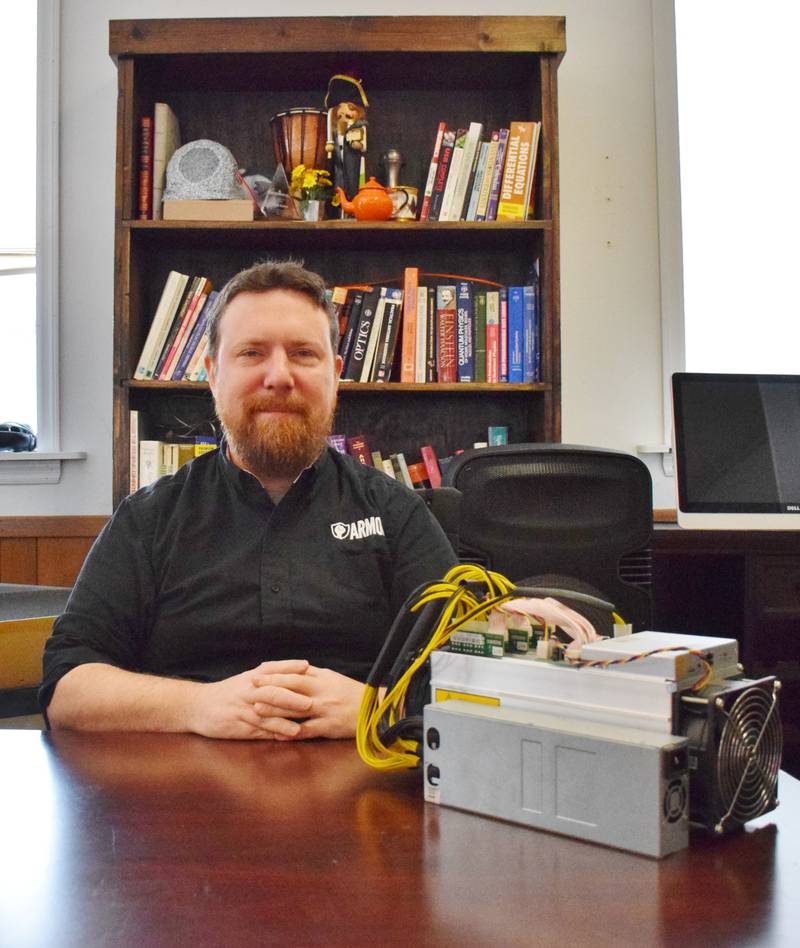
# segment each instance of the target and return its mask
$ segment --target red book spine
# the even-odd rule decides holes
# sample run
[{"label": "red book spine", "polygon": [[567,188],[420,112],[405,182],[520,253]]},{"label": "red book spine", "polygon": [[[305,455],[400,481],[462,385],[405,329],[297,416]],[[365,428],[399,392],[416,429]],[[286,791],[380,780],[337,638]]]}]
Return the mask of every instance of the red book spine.
[{"label": "red book spine", "polygon": [[347,438],[347,443],[346,441],[348,453],[362,463],[368,466],[373,466],[368,443],[365,435],[357,435]]},{"label": "red book spine", "polygon": [[421,447],[421,456],[428,474],[428,478],[432,488],[437,488],[441,486],[441,474],[437,458],[432,446],[426,445]]},{"label": "red book spine", "polygon": [[438,126],[433,152],[423,197],[423,201],[420,212],[419,219],[423,221],[428,219],[433,189],[439,161],[443,136],[447,126],[444,122],[440,122]]},{"label": "red book spine", "polygon": [[153,156],[153,116],[142,116],[140,122],[139,180],[138,207],[138,213],[139,219],[146,220],[152,218],[152,178]]}]

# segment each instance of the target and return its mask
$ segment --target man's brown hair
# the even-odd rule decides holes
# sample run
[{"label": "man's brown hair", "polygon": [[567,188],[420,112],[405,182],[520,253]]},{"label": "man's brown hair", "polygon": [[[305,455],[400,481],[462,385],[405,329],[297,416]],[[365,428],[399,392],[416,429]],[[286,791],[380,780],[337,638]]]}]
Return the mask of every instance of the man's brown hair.
[{"label": "man's brown hair", "polygon": [[319,275],[304,268],[301,261],[271,261],[267,260],[254,265],[239,272],[226,283],[220,292],[208,317],[206,328],[208,340],[208,354],[212,362],[216,363],[219,345],[220,322],[226,308],[235,297],[244,292],[264,292],[276,289],[293,291],[303,295],[326,315],[329,323],[329,334],[334,357],[338,351],[339,335],[338,321],[326,295],[325,283]]}]

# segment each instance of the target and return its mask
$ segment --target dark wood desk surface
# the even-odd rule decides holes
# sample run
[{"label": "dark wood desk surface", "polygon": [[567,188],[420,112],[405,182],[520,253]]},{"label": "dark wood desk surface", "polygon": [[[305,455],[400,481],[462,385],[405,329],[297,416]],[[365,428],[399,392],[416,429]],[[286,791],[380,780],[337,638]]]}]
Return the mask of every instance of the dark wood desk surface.
[{"label": "dark wood desk surface", "polygon": [[191,736],[52,734],[0,731],[0,943],[4,946],[241,946],[382,945],[469,946],[712,946],[797,944],[800,937],[800,782],[781,775],[781,807],[740,834],[716,840],[698,836],[687,849],[662,862],[422,803],[418,773],[378,773],[362,765],[350,741],[303,745],[214,742]]}]

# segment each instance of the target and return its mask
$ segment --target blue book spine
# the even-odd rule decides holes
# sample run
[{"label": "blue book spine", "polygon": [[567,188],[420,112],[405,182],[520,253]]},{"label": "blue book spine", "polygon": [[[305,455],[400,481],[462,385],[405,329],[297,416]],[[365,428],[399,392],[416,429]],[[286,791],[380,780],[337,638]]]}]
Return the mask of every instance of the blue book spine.
[{"label": "blue book spine", "polygon": [[538,347],[538,319],[536,289],[535,285],[528,285],[523,288],[524,308],[524,341],[523,364],[523,380],[526,384],[538,381],[538,377],[536,369],[536,359]]},{"label": "blue book spine", "polygon": [[522,383],[524,379],[524,288],[520,286],[508,287],[508,383]]},{"label": "blue book spine", "polygon": [[205,301],[187,342],[171,376],[171,380],[176,381],[183,379],[187,366],[199,343],[205,330],[208,316],[218,295],[218,291],[211,291]]},{"label": "blue book spine", "polygon": [[474,361],[474,335],[475,331],[473,305],[473,293],[472,284],[466,281],[459,281],[457,289],[457,377],[459,382],[471,382],[475,380]]}]

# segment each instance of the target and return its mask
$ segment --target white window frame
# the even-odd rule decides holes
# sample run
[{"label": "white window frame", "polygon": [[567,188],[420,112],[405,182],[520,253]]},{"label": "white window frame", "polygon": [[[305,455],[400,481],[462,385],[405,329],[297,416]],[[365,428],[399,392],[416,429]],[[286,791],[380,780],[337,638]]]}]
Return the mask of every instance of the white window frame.
[{"label": "white window frame", "polygon": [[685,361],[684,294],[678,108],[677,59],[674,0],[651,0],[656,148],[656,165],[659,250],[662,395],[662,429],[660,442],[636,446],[641,454],[661,454],[664,475],[673,476],[671,446],[672,436],[671,373],[683,370]]},{"label": "white window frame", "polygon": [[85,452],[61,452],[60,447],[60,401],[58,332],[59,310],[59,182],[60,0],[37,0],[37,50],[36,287],[37,382],[37,450],[33,452],[0,452],[0,484],[56,483],[60,480],[62,460],[86,458]]}]

